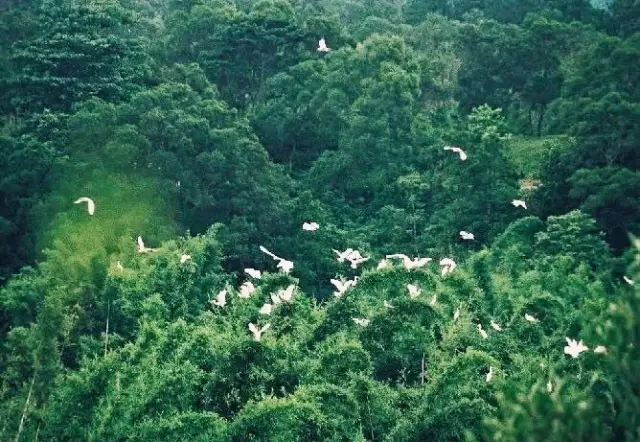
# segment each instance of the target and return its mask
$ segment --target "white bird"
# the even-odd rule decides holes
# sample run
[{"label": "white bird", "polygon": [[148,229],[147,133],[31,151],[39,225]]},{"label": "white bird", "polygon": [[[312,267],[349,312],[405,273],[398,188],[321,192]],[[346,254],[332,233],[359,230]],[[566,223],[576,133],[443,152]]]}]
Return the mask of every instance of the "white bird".
[{"label": "white bird", "polygon": [[464,231],[460,231],[459,233],[462,239],[465,240],[474,240],[474,234],[469,232]]},{"label": "white bird", "polygon": [[460,315],[460,309],[458,308],[457,307],[454,313],[454,317],[453,315],[454,322],[457,321]]},{"label": "white bird", "polygon": [[328,52],[331,50],[328,46],[327,48],[326,42],[324,38],[321,38],[318,43],[318,46],[317,51],[322,52]]},{"label": "white bird", "polygon": [[459,154],[460,159],[463,161],[464,161],[467,159],[467,155],[466,154],[460,147],[454,146],[445,146],[444,149],[445,150],[451,151]]},{"label": "white bird", "polygon": [[261,338],[261,336],[266,330],[270,328],[270,324],[266,324],[265,326],[260,329],[255,325],[253,323],[249,323],[248,327],[251,332],[253,333],[254,339],[256,342],[260,342]]},{"label": "white bird", "polygon": [[477,324],[477,328],[483,339],[488,339],[488,335],[486,331],[482,328],[481,324]]},{"label": "white bird", "polygon": [[549,379],[546,385],[547,392],[550,393],[553,391],[553,386],[551,380]]},{"label": "white bird", "polygon": [[272,293],[270,296],[272,303],[274,306],[280,304],[282,301],[278,293]]},{"label": "white bird", "polygon": [[344,252],[341,252],[337,250],[333,249],[333,252],[337,254],[337,260],[339,263],[343,263],[354,251],[355,250],[351,248],[347,248]]},{"label": "white bird", "polygon": [[385,300],[383,302],[384,307],[385,307],[389,309],[393,309],[394,307],[389,301]]},{"label": "white bird", "polygon": [[417,286],[413,284],[407,284],[407,290],[408,288],[410,298],[415,298],[420,295],[421,291],[421,289]]},{"label": "white bird", "polygon": [[437,300],[437,296],[438,295],[434,294],[429,304],[432,306],[436,304]]},{"label": "white bird", "polygon": [[261,271],[251,268],[248,268],[244,269],[245,274],[246,273],[251,277],[255,279],[260,279],[261,277]]},{"label": "white bird", "polygon": [[259,245],[260,250],[266,254],[267,254],[273,258],[273,259],[278,261],[277,267],[281,269],[284,273],[289,273],[292,269],[294,265],[294,263],[285,259],[279,257],[274,254],[261,245],[260,247]]},{"label": "white bird", "polygon": [[404,267],[409,270],[422,267],[427,264],[433,259],[429,258],[422,258],[418,257],[411,259],[407,255],[403,254],[394,254],[385,256],[388,259],[402,259]]},{"label": "white bird", "polygon": [[564,347],[564,353],[570,355],[574,358],[577,358],[581,352],[588,350],[588,347],[584,346],[582,340],[578,341],[566,337],[566,342],[567,340],[568,345]]},{"label": "white bird", "polygon": [[455,262],[452,259],[448,258],[443,258],[440,262],[440,266],[442,266],[442,269],[441,273],[443,277],[447,274],[452,272],[457,266]]},{"label": "white bird", "polygon": [[631,285],[634,285],[634,281],[630,278],[625,275],[624,277],[623,275],[623,279],[627,284]]},{"label": "white bird", "polygon": [[77,204],[86,202],[87,204],[87,210],[89,214],[90,215],[94,215],[95,209],[95,205],[94,201],[90,198],[86,197],[81,197],[74,201],[74,204]]},{"label": "white bird", "polygon": [[497,323],[493,320],[491,320],[490,323],[491,327],[497,331],[502,331],[502,327]]},{"label": "white bird", "polygon": [[488,383],[492,380],[493,374],[493,369],[491,365],[489,368],[489,371],[486,376],[486,382]]},{"label": "white bird", "polygon": [[363,326],[367,326],[370,322],[370,320],[369,319],[359,318],[352,318],[352,319],[356,325]]},{"label": "white bird", "polygon": [[605,346],[599,345],[593,351],[598,354],[605,354],[607,353],[607,349]]},{"label": "white bird", "polygon": [[304,222],[302,228],[306,231],[314,231],[319,229],[319,224],[315,222]]},{"label": "white bird", "polygon": [[224,307],[226,304],[226,300],[227,290],[223,288],[217,295],[215,299],[216,300],[209,301],[214,305],[220,307]]},{"label": "white bird", "polygon": [[350,265],[352,269],[357,269],[357,266],[369,260],[371,258],[367,257],[366,258],[350,259],[349,260],[351,264],[352,265]]},{"label": "white bird", "polygon": [[183,264],[190,260],[191,260],[191,255],[186,254],[182,254],[181,258],[180,259],[180,264]]},{"label": "white bird", "polygon": [[147,248],[145,245],[141,236],[138,236],[137,240],[138,248],[138,253],[145,253],[157,251],[158,249],[151,248]]},{"label": "white bird", "polygon": [[248,281],[247,281],[240,286],[238,296],[241,298],[246,299],[250,297],[251,295],[256,289],[252,282]]},{"label": "white bird", "polygon": [[273,306],[271,304],[267,303],[266,303],[260,308],[259,313],[262,314],[267,315],[271,314]]},{"label": "white bird", "polygon": [[525,209],[527,209],[527,207],[525,201],[521,200],[517,200],[515,198],[512,202],[512,205],[515,207],[521,207]]},{"label": "white bird", "polygon": [[334,295],[337,299],[341,298],[344,294],[350,287],[354,285],[354,281],[350,280],[344,282],[340,280],[332,279],[330,280],[331,284],[335,286],[337,290],[334,294]]},{"label": "white bird", "polygon": [[121,272],[124,271],[124,267],[122,265],[120,261],[117,261],[116,266],[117,270]]},{"label": "white bird", "polygon": [[387,259],[383,259],[379,261],[379,262],[376,269],[379,270],[384,269],[389,267],[389,262]]},{"label": "white bird", "polygon": [[280,290],[278,292],[278,296],[282,301],[289,302],[292,300],[293,292],[295,288],[295,285],[291,284],[286,289]]},{"label": "white bird", "polygon": [[525,320],[531,323],[535,323],[539,321],[533,316],[527,313],[525,313],[524,318],[525,316]]}]

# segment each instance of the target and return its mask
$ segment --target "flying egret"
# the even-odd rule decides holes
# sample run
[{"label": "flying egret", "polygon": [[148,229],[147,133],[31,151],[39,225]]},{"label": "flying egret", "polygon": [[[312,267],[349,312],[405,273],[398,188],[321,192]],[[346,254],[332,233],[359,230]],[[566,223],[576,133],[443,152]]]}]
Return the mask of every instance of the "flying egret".
[{"label": "flying egret", "polygon": [[260,329],[255,325],[253,323],[249,323],[248,327],[251,332],[253,333],[254,339],[257,343],[261,341],[261,336],[266,330],[270,328],[270,324],[267,324]]},{"label": "flying egret", "polygon": [[581,352],[588,350],[588,347],[584,346],[582,340],[578,341],[566,337],[566,342],[567,340],[568,345],[564,347],[564,353],[569,355],[573,357],[573,358],[577,358]]},{"label": "flying egret", "polygon": [[283,290],[279,290],[278,295],[278,296],[282,301],[289,302],[292,300],[293,292],[295,288],[295,285],[291,284],[287,288]]},{"label": "flying egret", "polygon": [[95,209],[95,205],[94,201],[90,198],[86,197],[81,197],[74,201],[74,204],[77,204],[86,202],[87,204],[87,210],[90,216],[94,215]]},{"label": "flying egret", "polygon": [[482,328],[481,324],[477,324],[477,329],[481,335],[483,339],[488,339],[488,335],[486,331]]},{"label": "flying egret", "polygon": [[363,326],[363,327],[368,325],[370,322],[370,320],[369,319],[359,318],[352,318],[352,319],[356,325]]},{"label": "flying egret", "polygon": [[347,248],[344,252],[341,252],[337,250],[333,249],[333,252],[337,254],[337,260],[339,263],[343,263],[354,251],[355,250],[351,248]]},{"label": "flying egret", "polygon": [[631,285],[634,285],[634,281],[630,278],[625,275],[624,277],[623,275],[623,279],[627,284]]},{"label": "flying egret", "polygon": [[454,322],[457,321],[460,315],[460,309],[458,308],[457,307],[454,313],[454,317],[453,315]]},{"label": "flying egret", "polygon": [[190,260],[191,260],[191,255],[187,254],[182,254],[180,260],[180,264],[183,264]]},{"label": "flying egret", "polygon": [[462,239],[465,240],[474,240],[474,234],[469,232],[464,231],[460,231],[459,233]]},{"label": "flying egret", "polygon": [[272,257],[273,259],[278,261],[277,268],[279,268],[285,273],[289,273],[292,269],[294,265],[294,263],[285,259],[279,257],[274,254],[261,245],[260,247],[259,245],[260,250],[266,254]]},{"label": "flying egret", "polygon": [[357,266],[369,260],[371,258],[367,257],[366,258],[362,257],[354,259],[350,257],[351,258],[346,258],[350,261],[351,265],[350,265],[352,269],[357,269]]},{"label": "flying egret", "polygon": [[409,292],[409,295],[411,299],[415,298],[420,295],[421,291],[421,289],[417,286],[413,284],[407,284],[406,286]]},{"label": "flying egret", "polygon": [[452,272],[457,266],[455,262],[452,259],[448,258],[443,258],[440,262],[440,266],[442,266],[442,269],[441,273],[443,277],[447,274]]},{"label": "flying egret", "polygon": [[209,301],[214,305],[220,307],[225,307],[226,303],[226,299],[227,291],[226,289],[222,289],[217,295],[215,299],[216,300]]},{"label": "flying egret", "polygon": [[137,240],[138,248],[138,253],[143,253],[154,252],[158,250],[159,249],[151,248],[147,248],[145,245],[141,236],[138,236]]},{"label": "flying egret", "polygon": [[393,254],[385,256],[388,259],[402,259],[404,267],[409,270],[422,267],[427,264],[433,259],[429,258],[422,258],[418,257],[411,259],[407,255],[403,254]]},{"label": "flying egret", "polygon": [[535,323],[539,321],[533,316],[527,313],[525,313],[524,318],[525,316],[525,320],[531,323]]},{"label": "flying egret", "polygon": [[272,303],[274,306],[280,304],[282,301],[278,293],[272,293],[270,296]]},{"label": "flying egret", "polygon": [[389,301],[385,300],[383,302],[384,307],[385,307],[389,309],[393,309],[394,307]]},{"label": "flying egret", "polygon": [[324,52],[326,53],[330,51],[331,50],[326,44],[325,38],[321,38],[318,43],[318,47],[317,50],[319,52]]},{"label": "flying egret", "polygon": [[245,274],[246,273],[251,277],[255,279],[260,279],[261,277],[261,271],[251,268],[248,268],[244,269]]},{"label": "flying egret", "polygon": [[433,306],[436,304],[437,300],[437,296],[438,295],[434,294],[429,303],[432,307]]},{"label": "flying egret", "polygon": [[306,231],[314,231],[319,229],[319,224],[315,222],[304,222],[302,228]]},{"label": "flying egret", "polygon": [[515,207],[521,207],[525,209],[527,209],[527,207],[525,201],[521,200],[517,200],[515,198],[512,202],[512,205]]},{"label": "flying egret", "polygon": [[490,323],[491,327],[495,330],[498,331],[502,331],[502,327],[497,323],[493,320],[491,320]]},{"label": "flying egret", "polygon": [[493,374],[493,369],[491,365],[489,368],[489,371],[486,376],[486,382],[488,383],[492,380]]},{"label": "flying egret", "polygon": [[271,314],[273,306],[271,304],[267,303],[266,303],[260,308],[259,312],[260,314],[267,315]]},{"label": "flying egret", "polygon": [[238,296],[241,298],[246,299],[250,297],[251,295],[256,289],[252,282],[248,281],[247,281],[240,286]]},{"label": "flying egret", "polygon": [[333,293],[336,298],[341,298],[344,294],[354,283],[352,280],[344,281],[334,279],[330,279],[331,284],[335,286],[337,290],[337,291]]},{"label": "flying egret", "polygon": [[607,349],[605,346],[599,345],[593,351],[598,354],[605,354],[607,353]]},{"label": "flying egret", "polygon": [[454,152],[459,154],[460,160],[464,161],[467,159],[467,155],[460,147],[454,146],[445,146],[444,149],[445,150]]},{"label": "flying egret", "polygon": [[379,270],[384,269],[389,267],[389,262],[387,259],[383,259],[381,260],[380,260],[377,266],[376,270]]}]

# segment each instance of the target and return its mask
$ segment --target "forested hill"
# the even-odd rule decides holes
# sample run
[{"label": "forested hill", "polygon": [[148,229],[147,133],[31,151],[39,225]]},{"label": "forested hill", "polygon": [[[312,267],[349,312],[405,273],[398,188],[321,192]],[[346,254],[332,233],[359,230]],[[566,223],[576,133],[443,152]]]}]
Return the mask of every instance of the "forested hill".
[{"label": "forested hill", "polygon": [[637,1],[531,0],[5,0],[0,3],[0,441],[188,442],[630,441],[640,441],[640,244],[634,235],[640,234],[640,7]]}]

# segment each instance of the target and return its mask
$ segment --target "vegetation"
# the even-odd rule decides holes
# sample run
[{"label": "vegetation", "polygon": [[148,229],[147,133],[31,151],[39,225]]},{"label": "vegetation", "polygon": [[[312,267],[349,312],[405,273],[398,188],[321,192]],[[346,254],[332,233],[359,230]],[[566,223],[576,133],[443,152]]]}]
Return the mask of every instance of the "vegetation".
[{"label": "vegetation", "polygon": [[[0,441],[92,441],[635,441],[640,440],[640,259],[640,146],[640,11],[634,1],[540,0],[467,1],[413,0],[328,1],[303,0],[9,0],[0,10]],[[397,259],[378,266],[387,253],[432,258],[431,263],[409,270]],[[358,249],[368,260],[357,266],[337,260],[333,250]],[[589,348],[574,358],[563,351],[568,339],[581,341]],[[295,264],[288,274],[260,246]],[[337,297],[331,279],[356,282]],[[450,257],[459,265],[449,273],[441,272],[439,260]],[[95,214],[73,201],[84,195],[95,201]],[[249,323],[265,328],[260,340],[254,340]],[[135,247],[139,235],[152,250],[141,254]],[[247,297],[239,289],[248,280],[256,287]],[[250,278],[245,268],[261,269],[262,278]],[[294,285],[290,301],[277,292]],[[444,147],[461,146],[467,159]],[[259,313],[265,303],[273,304],[271,314]],[[331,51],[316,50],[322,37]],[[513,206],[512,200],[525,200],[527,208]],[[318,230],[301,228],[313,220]],[[409,283],[421,293],[410,297]]]}]

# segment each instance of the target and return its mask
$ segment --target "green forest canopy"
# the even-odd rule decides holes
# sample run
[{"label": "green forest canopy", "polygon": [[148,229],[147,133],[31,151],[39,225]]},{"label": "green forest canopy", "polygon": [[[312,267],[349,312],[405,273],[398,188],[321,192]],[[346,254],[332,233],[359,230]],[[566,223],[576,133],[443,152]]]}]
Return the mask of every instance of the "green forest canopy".
[{"label": "green forest canopy", "polygon": [[[640,292],[640,197],[640,9],[636,1],[538,0],[471,1],[411,0],[36,0],[8,0],[0,9],[0,440],[24,441],[606,441],[640,441]],[[81,196],[95,201],[95,214],[73,201]],[[150,250],[141,254],[139,236]]]}]

